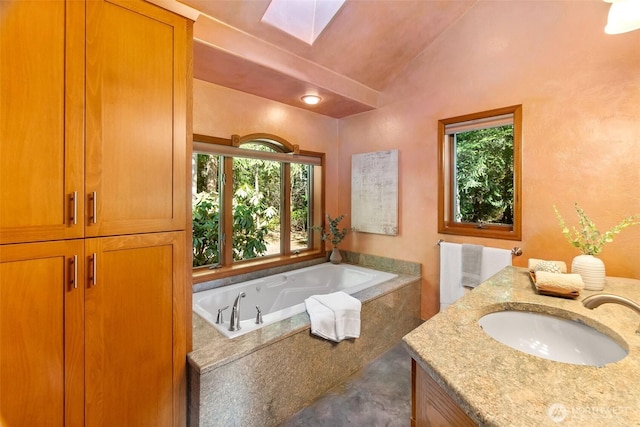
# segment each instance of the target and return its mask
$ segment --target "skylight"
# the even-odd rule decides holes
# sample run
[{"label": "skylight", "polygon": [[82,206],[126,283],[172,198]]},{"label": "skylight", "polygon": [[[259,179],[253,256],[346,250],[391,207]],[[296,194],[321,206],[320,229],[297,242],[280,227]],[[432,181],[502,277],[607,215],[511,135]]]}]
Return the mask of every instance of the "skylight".
[{"label": "skylight", "polygon": [[271,25],[305,42],[311,46],[344,4],[345,0],[272,0],[266,11],[261,21]]}]

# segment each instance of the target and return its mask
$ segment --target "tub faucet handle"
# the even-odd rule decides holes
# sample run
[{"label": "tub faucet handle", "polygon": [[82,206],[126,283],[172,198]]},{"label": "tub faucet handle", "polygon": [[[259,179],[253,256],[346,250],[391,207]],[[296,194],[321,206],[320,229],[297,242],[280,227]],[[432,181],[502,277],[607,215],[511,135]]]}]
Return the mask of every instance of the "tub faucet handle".
[{"label": "tub faucet handle", "polygon": [[216,324],[220,324],[224,323],[223,316],[223,311],[229,308],[229,306],[225,306],[225,307],[218,309],[217,317],[216,320]]},{"label": "tub faucet handle", "polygon": [[256,319],[255,323],[258,324],[262,324],[263,322],[261,310],[259,306],[257,305],[256,304],[257,316],[256,314]]}]

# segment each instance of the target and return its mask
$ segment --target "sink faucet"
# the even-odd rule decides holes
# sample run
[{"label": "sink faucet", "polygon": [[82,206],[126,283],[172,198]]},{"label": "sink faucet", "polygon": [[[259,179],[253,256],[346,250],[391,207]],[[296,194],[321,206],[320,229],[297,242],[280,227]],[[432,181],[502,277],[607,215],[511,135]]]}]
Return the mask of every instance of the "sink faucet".
[{"label": "sink faucet", "polygon": [[236,298],[232,308],[229,331],[236,331],[241,329],[240,324],[240,300],[246,296],[245,292],[240,292]]},{"label": "sink faucet", "polygon": [[[589,309],[593,309],[603,304],[608,303],[613,303],[625,306],[635,311],[640,315],[640,305],[631,300],[617,295],[600,293],[602,294],[598,294],[592,295],[584,299],[582,302],[585,307]],[[636,334],[640,334],[640,327],[636,330]]]}]

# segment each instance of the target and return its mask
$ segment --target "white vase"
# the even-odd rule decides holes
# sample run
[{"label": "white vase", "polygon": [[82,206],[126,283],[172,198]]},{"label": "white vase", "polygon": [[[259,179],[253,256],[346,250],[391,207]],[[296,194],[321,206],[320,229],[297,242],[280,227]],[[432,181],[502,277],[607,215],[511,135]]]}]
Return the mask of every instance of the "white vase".
[{"label": "white vase", "polygon": [[605,283],[605,266],[602,260],[592,255],[586,255],[582,254],[575,257],[572,262],[571,271],[573,273],[580,274],[584,283],[586,290],[598,291],[603,290]]},{"label": "white vase", "polygon": [[336,264],[340,264],[342,260],[342,257],[338,248],[336,247],[334,247],[332,251],[329,259],[331,263]]}]

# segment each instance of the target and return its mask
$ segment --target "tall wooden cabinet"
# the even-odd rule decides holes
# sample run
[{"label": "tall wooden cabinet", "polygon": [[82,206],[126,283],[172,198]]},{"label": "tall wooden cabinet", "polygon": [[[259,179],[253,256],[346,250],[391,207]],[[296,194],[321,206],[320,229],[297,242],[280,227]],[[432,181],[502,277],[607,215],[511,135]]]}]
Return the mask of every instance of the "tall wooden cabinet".
[{"label": "tall wooden cabinet", "polygon": [[141,0],[49,0],[45,2],[3,0],[0,4],[0,316],[0,424],[10,426],[178,426],[186,424],[186,355],[190,341],[190,266],[187,249],[188,173],[190,114],[187,110],[191,75],[191,21]]},{"label": "tall wooden cabinet", "polygon": [[17,0],[0,2],[0,244],[84,237],[84,222],[80,216],[84,209],[84,5],[78,1],[66,3],[60,0],[42,2]]},{"label": "tall wooden cabinet", "polygon": [[86,103],[85,236],[98,236],[185,229],[186,197],[186,113],[187,35],[185,19],[140,1],[116,3],[108,1],[88,1],[86,23]]}]

